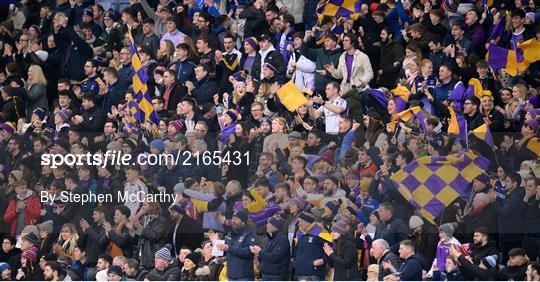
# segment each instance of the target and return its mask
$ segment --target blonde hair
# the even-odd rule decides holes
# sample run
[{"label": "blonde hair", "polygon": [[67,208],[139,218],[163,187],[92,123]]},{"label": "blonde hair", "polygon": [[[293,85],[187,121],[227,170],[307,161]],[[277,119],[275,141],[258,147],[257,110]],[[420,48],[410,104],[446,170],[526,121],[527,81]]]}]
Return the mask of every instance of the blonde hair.
[{"label": "blonde hair", "polygon": [[[72,256],[75,248],[77,246],[77,242],[79,238],[79,236],[75,225],[71,223],[67,223],[62,226],[61,230],[65,228],[69,229],[72,235],[70,239],[65,241],[61,244],[61,246],[64,251],[68,256]],[[62,242],[61,231],[58,238],[58,242]]]},{"label": "blonde hair", "polygon": [[44,75],[42,68],[38,65],[31,65],[29,68],[29,70],[31,70],[33,74],[33,79],[28,79],[28,85],[30,86],[36,84],[47,84],[47,81]]}]

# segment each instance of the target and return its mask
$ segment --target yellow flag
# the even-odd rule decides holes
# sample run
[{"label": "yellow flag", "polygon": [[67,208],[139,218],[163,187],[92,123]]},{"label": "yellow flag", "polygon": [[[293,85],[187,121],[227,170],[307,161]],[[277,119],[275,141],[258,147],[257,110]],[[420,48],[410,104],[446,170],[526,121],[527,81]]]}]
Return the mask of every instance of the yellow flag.
[{"label": "yellow flag", "polygon": [[299,89],[292,80],[284,85],[276,91],[276,93],[280,99],[281,103],[291,112],[295,111],[298,107],[308,102],[308,101]]},{"label": "yellow flag", "polygon": [[522,50],[523,54],[524,60],[530,63],[532,63],[540,60],[540,41],[536,39],[532,39],[528,40],[519,44],[518,43],[518,48]]}]

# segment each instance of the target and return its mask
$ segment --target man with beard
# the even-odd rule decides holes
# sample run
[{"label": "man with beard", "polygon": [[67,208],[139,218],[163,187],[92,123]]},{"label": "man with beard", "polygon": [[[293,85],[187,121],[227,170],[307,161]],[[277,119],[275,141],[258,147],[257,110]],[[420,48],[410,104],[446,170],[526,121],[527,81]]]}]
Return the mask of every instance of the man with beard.
[{"label": "man with beard", "polygon": [[394,41],[394,35],[390,27],[385,27],[380,34],[380,42],[377,44],[380,45],[380,64],[379,68],[376,73],[376,80],[378,85],[386,88],[391,89],[395,88],[397,80],[397,78],[401,68],[401,61],[404,56],[404,51],[403,46]]},{"label": "man with beard", "polygon": [[98,67],[97,62],[92,59],[85,61],[84,68],[84,72],[86,77],[82,82],[80,88],[80,92],[83,93],[93,93],[97,99],[98,96],[99,88],[97,71]]},{"label": "man with beard", "polygon": [[[254,255],[249,248],[256,245],[256,235],[251,225],[248,225],[248,214],[246,210],[241,210],[234,213],[232,220],[232,225],[233,229],[225,238],[225,244],[219,243],[216,245],[217,249],[226,252],[227,264],[227,279],[230,280],[245,281],[254,280],[255,277],[253,267],[254,259]],[[213,240],[218,239],[217,236],[211,236],[217,238],[209,238]]]},{"label": "man with beard", "polygon": [[183,201],[179,203],[174,205],[170,209],[171,218],[174,220],[174,225],[171,225],[171,240],[175,256],[179,254],[181,246],[186,246],[193,250],[199,247],[204,239],[203,236],[203,228],[201,224],[186,214],[186,210],[188,202],[187,201]]},{"label": "man with beard", "polygon": [[323,205],[327,202],[329,202],[337,200],[340,198],[345,198],[345,191],[339,188],[339,181],[336,177],[332,176],[330,176],[323,181],[323,192],[324,196]]},{"label": "man with beard", "polygon": [[476,266],[480,265],[482,259],[488,256],[497,255],[499,253],[494,243],[490,241],[490,231],[484,227],[480,227],[475,230],[473,238],[474,247],[471,251],[471,256],[472,261]]},{"label": "man with beard", "polygon": [[66,273],[63,269],[61,264],[59,262],[55,261],[48,261],[46,264],[43,274],[46,281],[64,281]]}]

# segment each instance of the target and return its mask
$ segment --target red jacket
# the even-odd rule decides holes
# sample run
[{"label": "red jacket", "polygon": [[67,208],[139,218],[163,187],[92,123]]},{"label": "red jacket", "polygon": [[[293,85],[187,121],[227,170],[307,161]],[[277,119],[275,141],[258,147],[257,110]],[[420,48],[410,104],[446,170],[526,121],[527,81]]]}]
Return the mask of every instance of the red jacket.
[{"label": "red jacket", "polygon": [[371,175],[373,178],[379,169],[372,161],[369,166],[365,167],[361,166],[359,170],[360,175],[364,177],[368,176],[366,175]]},{"label": "red jacket", "polygon": [[[41,206],[40,201],[33,192],[31,196],[27,197],[23,200],[26,204],[25,213],[25,226],[34,224],[40,216]],[[10,200],[8,207],[5,214],[3,218],[6,223],[11,225],[11,233],[14,237],[16,234],[16,230],[18,223],[18,217],[16,211],[17,207],[17,203],[21,201],[21,200],[16,196]]]}]

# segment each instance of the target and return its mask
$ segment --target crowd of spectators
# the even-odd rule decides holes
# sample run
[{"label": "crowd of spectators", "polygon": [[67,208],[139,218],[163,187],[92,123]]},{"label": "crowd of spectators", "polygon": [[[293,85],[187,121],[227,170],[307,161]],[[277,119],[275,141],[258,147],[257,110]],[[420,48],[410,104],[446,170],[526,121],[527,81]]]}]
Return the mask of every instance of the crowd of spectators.
[{"label": "crowd of spectators", "polygon": [[[144,280],[365,280],[372,281],[465,280],[540,281],[540,68],[538,62],[519,68],[515,75],[493,67],[486,55],[491,45],[517,51],[520,42],[540,40],[539,1],[407,0],[363,0],[351,16],[317,15],[318,0],[131,0],[126,4],[110,0],[27,0],[0,2],[0,230],[3,239],[0,254],[1,280],[97,281]],[[467,150],[490,161],[490,168],[465,185],[470,193],[458,195],[434,220],[422,216],[390,177],[420,158],[454,155]],[[464,118],[469,132],[487,124],[495,146],[472,134],[465,139],[447,133],[455,111]],[[279,91],[290,80],[307,99],[292,111]],[[160,123],[133,117],[142,93],[146,95]],[[94,156],[106,156],[109,151],[139,161],[128,165],[110,162],[105,165],[86,164]],[[467,85],[477,78],[483,91],[457,101],[452,95],[458,87]],[[44,155],[76,155],[84,164],[45,164]],[[419,106],[424,117],[396,123],[399,112]],[[174,162],[148,163],[158,155],[179,156]],[[146,80],[145,94],[133,89],[134,81]],[[132,57],[139,57],[141,65],[133,64]],[[143,116],[148,107],[138,107]],[[124,196],[143,195],[135,200]]]}]

